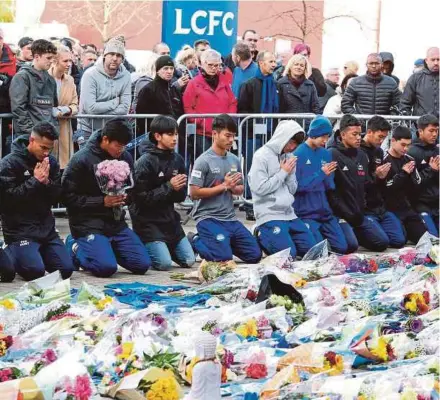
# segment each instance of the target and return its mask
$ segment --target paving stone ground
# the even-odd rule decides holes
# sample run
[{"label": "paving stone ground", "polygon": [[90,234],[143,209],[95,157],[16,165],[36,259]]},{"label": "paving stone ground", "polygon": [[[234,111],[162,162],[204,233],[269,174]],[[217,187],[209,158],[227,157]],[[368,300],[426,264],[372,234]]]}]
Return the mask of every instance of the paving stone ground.
[{"label": "paving stone ground", "polygon": [[[170,271],[159,271],[151,270],[142,276],[136,276],[120,267],[116,274],[109,278],[97,278],[86,272],[82,271],[75,272],[71,278],[71,287],[76,288],[80,287],[83,281],[101,288],[108,284],[115,283],[124,283],[137,282],[159,284],[167,285],[179,283],[170,278],[170,274],[177,271],[187,272],[189,269],[182,269],[176,266]],[[25,282],[18,275],[12,283],[0,283],[0,295],[19,289]],[[70,233],[67,218],[61,217],[56,217],[56,225],[60,235],[63,239]],[[194,220],[189,220],[184,226],[185,232],[196,231]],[[245,221],[244,213],[237,211],[237,215],[241,221],[250,229],[254,222]],[[186,216],[186,212],[181,211],[183,220]],[[359,252],[366,253],[371,253],[361,248]],[[198,262],[191,268],[195,270],[198,266]]]}]

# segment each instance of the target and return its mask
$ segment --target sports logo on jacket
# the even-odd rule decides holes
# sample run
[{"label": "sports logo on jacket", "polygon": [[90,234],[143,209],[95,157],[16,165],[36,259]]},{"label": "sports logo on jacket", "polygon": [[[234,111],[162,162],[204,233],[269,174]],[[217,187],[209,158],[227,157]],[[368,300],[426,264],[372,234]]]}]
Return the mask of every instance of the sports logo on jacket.
[{"label": "sports logo on jacket", "polygon": [[27,169],[24,173],[24,176],[30,176],[30,173]]},{"label": "sports logo on jacket", "polygon": [[357,172],[359,176],[365,176],[365,172],[363,167],[360,163],[357,168],[358,171]]},{"label": "sports logo on jacket", "polygon": [[161,172],[159,172],[158,176],[159,178],[164,176],[164,174],[161,170]]}]

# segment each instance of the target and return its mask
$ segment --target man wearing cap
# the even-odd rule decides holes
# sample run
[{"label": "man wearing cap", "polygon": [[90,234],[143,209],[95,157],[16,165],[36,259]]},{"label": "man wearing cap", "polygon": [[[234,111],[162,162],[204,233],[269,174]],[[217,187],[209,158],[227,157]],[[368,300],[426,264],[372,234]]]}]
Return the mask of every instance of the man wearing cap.
[{"label": "man wearing cap", "polygon": [[[173,60],[169,55],[159,56],[155,63],[156,71],[156,75],[153,81],[149,83],[139,92],[136,110],[136,114],[158,114],[171,116],[177,120],[183,113],[183,106],[181,93],[175,86],[171,84],[173,78],[175,67]],[[138,126],[142,133],[148,131],[148,126],[139,121]]]},{"label": "man wearing cap", "polygon": [[[79,114],[105,115],[127,115],[131,104],[131,81],[130,74],[122,64],[125,56],[125,49],[123,43],[117,40],[111,40],[106,43],[103,56],[98,59],[93,67],[88,68],[83,75],[81,82],[81,92]],[[78,132],[75,135],[75,139],[80,147],[85,144],[92,132],[103,127],[104,123],[104,119],[92,118],[79,118]]]},{"label": "man wearing cap", "polygon": [[304,139],[305,135],[303,129],[296,121],[280,121],[271,139],[261,148],[257,150],[254,156],[248,179],[254,205],[257,229],[257,238],[261,248],[269,255],[290,248],[290,254],[294,259],[297,255],[304,256],[307,251],[316,244],[315,238],[304,222],[299,219],[293,210],[294,197],[298,185],[295,172],[297,160],[291,153]]},{"label": "man wearing cap", "polygon": [[29,37],[24,37],[20,39],[18,43],[19,51],[17,55],[17,63],[16,67],[17,73],[21,68],[21,67],[27,63],[28,63],[32,62],[33,58],[31,48],[33,41],[33,39]]},{"label": "man wearing cap", "polygon": [[416,60],[415,60],[414,64],[413,73],[415,73],[419,71],[423,70],[424,66],[424,59],[420,58]]},{"label": "man wearing cap", "polygon": [[296,192],[294,207],[297,215],[311,230],[317,242],[327,239],[332,251],[341,254],[347,254],[356,250],[356,246],[349,246],[343,231],[328,202],[326,192],[334,188],[334,173],[337,167],[337,162],[333,161],[330,152],[324,148],[332,131],[332,125],[326,117],[319,115],[314,118],[309,127],[307,140],[294,151],[294,155],[297,157],[296,174],[298,185]]}]

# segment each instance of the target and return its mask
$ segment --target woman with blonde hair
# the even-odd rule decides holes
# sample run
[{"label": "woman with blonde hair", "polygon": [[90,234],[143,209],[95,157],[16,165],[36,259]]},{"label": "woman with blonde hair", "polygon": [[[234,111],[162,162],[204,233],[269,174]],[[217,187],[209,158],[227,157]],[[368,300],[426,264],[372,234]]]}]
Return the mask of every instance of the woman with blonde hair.
[{"label": "woman with blonde hair", "polygon": [[351,75],[357,75],[359,68],[359,64],[355,61],[347,61],[344,65],[343,71],[344,69],[344,75],[346,76],[350,74]]},{"label": "woman with blonde hair", "polygon": [[176,57],[177,69],[183,74],[188,74],[190,78],[194,78],[198,73],[198,61],[197,56],[195,50],[188,45],[186,45],[177,53]]},{"label": "woman with blonde hair", "polygon": [[311,66],[306,57],[300,54],[293,55],[287,64],[282,78],[278,82],[279,100],[279,107],[280,113],[310,113],[319,114],[320,110],[317,91],[313,82],[308,78],[311,73]]},{"label": "woman with blonde hair", "polygon": [[78,114],[78,99],[77,92],[73,77],[67,74],[72,65],[72,53],[68,47],[61,44],[57,46],[58,52],[53,64],[48,72],[52,76],[56,82],[58,103],[57,112],[57,117],[59,121],[59,140],[54,149],[54,154],[58,156],[60,168],[64,169],[73,153],[73,144],[72,137],[73,131],[70,116]]}]

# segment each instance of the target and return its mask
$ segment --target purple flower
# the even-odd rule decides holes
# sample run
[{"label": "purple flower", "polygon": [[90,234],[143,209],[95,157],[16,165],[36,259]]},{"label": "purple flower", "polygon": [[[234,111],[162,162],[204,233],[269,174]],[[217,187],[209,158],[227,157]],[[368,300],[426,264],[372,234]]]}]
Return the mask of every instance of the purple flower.
[{"label": "purple flower", "polygon": [[233,364],[234,360],[234,356],[232,352],[226,349],[224,349],[224,353],[221,360],[221,363],[224,367],[229,368]]},{"label": "purple flower", "polygon": [[408,321],[408,327],[412,332],[417,333],[421,332],[422,331],[424,327],[423,322],[421,319],[416,318]]},{"label": "purple flower", "polygon": [[211,331],[211,334],[214,336],[218,336],[222,334],[223,332],[223,330],[218,327],[214,327]]}]

